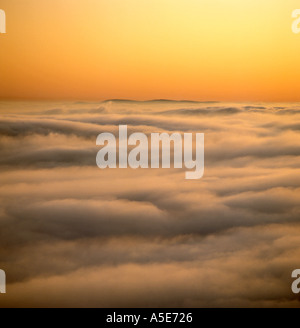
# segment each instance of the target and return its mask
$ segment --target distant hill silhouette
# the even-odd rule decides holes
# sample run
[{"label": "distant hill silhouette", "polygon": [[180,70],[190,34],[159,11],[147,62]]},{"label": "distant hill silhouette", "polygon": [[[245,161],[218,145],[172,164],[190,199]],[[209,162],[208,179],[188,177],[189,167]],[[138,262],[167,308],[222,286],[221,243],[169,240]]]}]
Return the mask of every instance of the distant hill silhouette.
[{"label": "distant hill silhouette", "polygon": [[194,104],[201,103],[220,103],[217,101],[201,101],[183,100],[177,100],[167,99],[163,99],[143,100],[122,99],[108,99],[103,101],[102,102],[102,103],[113,102],[123,102],[133,103],[131,102],[138,103],[154,103],[161,102],[168,103],[166,102],[179,103],[196,103]]}]

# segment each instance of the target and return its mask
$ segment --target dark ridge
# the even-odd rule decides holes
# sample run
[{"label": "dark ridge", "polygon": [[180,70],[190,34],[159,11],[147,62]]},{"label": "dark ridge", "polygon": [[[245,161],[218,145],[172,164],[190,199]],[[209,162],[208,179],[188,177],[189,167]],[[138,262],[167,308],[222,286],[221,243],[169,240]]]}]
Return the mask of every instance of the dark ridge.
[{"label": "dark ridge", "polygon": [[138,100],[122,99],[110,99],[102,101],[102,103],[114,102],[129,103],[153,103],[162,102],[169,103],[167,102],[174,103],[193,103],[197,104],[202,103],[207,104],[205,103],[211,104],[216,103],[220,103],[217,101],[201,101],[183,100],[178,100],[160,99],[147,100],[143,101]]},{"label": "dark ridge", "polygon": [[109,99],[102,101],[102,103],[113,102],[124,102],[122,103],[127,102],[139,102],[139,101],[127,99]]},{"label": "dark ridge", "polygon": [[184,108],[172,110],[165,111],[161,111],[154,114],[159,115],[185,115],[189,116],[194,115],[206,115],[210,116],[215,115],[232,115],[240,113],[241,111],[240,109],[233,107],[226,107],[222,108],[214,107],[205,107],[207,108],[192,109],[188,109]]}]

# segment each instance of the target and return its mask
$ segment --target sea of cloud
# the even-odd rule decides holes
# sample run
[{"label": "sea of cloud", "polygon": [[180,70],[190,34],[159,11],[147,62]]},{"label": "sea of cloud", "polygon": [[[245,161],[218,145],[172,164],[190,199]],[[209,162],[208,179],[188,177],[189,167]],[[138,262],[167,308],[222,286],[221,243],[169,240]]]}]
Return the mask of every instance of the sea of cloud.
[{"label": "sea of cloud", "polygon": [[[158,307],[299,307],[299,297],[291,292],[291,272],[300,266],[300,104],[243,104],[158,101],[141,102],[123,101],[107,101],[98,103],[0,102],[0,268],[7,272],[7,294],[0,298],[0,306],[19,306]],[[96,165],[96,136],[104,132],[111,132],[117,135],[119,124],[126,124],[130,132],[194,132],[205,133],[205,177],[194,181],[185,180],[183,170],[99,169]]]}]

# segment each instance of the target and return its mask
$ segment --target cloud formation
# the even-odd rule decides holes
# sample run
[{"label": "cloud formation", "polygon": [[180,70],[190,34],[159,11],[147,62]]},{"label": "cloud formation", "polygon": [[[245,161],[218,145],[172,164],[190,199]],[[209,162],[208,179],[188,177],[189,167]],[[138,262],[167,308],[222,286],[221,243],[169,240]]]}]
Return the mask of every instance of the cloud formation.
[{"label": "cloud formation", "polygon": [[[297,105],[235,104],[157,101],[144,103],[134,102],[109,101],[101,103],[34,103],[0,103],[0,147],[1,151],[0,218],[0,267],[7,272],[8,294],[0,300],[0,306],[114,306],[215,307],[220,306],[299,307],[299,299],[291,293],[291,272],[299,266],[300,246],[300,188],[299,167],[300,145],[300,110]],[[96,165],[96,138],[99,133],[110,132],[118,135],[118,124],[127,124],[130,132],[205,132],[206,171],[201,181],[186,181],[182,170],[99,170]]]}]

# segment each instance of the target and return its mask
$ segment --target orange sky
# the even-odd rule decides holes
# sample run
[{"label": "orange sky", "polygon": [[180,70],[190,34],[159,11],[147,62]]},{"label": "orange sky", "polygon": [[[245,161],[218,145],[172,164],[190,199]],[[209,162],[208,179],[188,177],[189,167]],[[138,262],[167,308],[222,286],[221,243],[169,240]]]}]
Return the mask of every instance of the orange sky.
[{"label": "orange sky", "polygon": [[300,35],[293,34],[291,30],[293,9],[300,8],[299,1],[293,0],[108,0],[1,0],[0,8],[5,10],[7,18],[7,34],[0,34],[0,99],[76,99],[99,100],[111,98],[151,99],[161,98],[205,100],[258,101],[300,101]]}]

